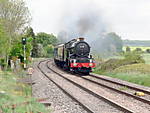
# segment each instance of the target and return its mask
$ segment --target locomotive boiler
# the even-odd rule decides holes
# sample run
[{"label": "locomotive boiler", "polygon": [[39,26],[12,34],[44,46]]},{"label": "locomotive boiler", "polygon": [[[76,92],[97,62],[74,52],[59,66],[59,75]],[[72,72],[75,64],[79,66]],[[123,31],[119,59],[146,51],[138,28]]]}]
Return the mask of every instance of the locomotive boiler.
[{"label": "locomotive boiler", "polygon": [[93,61],[92,55],[90,55],[90,47],[88,43],[84,41],[84,38],[76,38],[78,39],[74,39],[64,44],[61,44],[59,45],[54,48],[54,61],[56,64],[58,66],[64,69],[64,70],[68,70],[74,72],[78,72],[82,73],[87,74],[93,70],[91,69],[95,67],[94,59]]}]

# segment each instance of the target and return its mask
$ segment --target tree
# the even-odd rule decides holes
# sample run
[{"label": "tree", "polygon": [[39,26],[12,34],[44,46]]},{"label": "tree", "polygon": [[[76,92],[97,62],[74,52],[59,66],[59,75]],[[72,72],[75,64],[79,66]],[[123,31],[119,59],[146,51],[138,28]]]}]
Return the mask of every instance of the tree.
[{"label": "tree", "polygon": [[54,34],[49,34],[42,32],[40,34],[39,32],[36,36],[37,43],[39,43],[43,45],[43,47],[47,46],[48,45],[55,45],[57,43],[57,39],[56,36],[52,35]]},{"label": "tree", "polygon": [[[43,56],[48,57],[51,57],[53,53],[54,44],[55,46],[57,42],[58,41],[56,37],[57,36],[52,35],[54,34],[49,34],[42,32],[40,33],[38,33],[35,38],[35,39],[38,44],[38,47],[37,45],[35,49],[37,49],[37,52],[34,54],[37,54],[36,58],[37,57],[41,57],[42,55],[39,54],[39,53],[43,54]],[[39,49],[43,52],[38,52]],[[40,44],[42,45],[39,45]]]},{"label": "tree", "polygon": [[150,53],[150,49],[146,49],[146,52],[149,53]]},{"label": "tree", "polygon": [[32,27],[31,27],[27,28],[27,30],[25,36],[28,37],[32,37],[34,39],[35,38],[35,34]]},{"label": "tree", "polygon": [[31,20],[29,11],[25,4],[26,3],[22,0],[1,0],[0,3],[0,19],[2,20],[2,24],[3,24],[6,31],[10,37],[10,42],[11,44],[15,37],[15,34],[17,34],[23,31],[28,25],[30,21]]},{"label": "tree", "polygon": [[[3,29],[6,34],[7,32],[7,41],[6,39],[7,44],[7,48],[5,48],[6,50],[6,57],[5,57],[8,65],[8,60],[10,51],[13,44],[18,37],[18,33],[19,35],[28,25],[30,21],[31,20],[29,11],[25,4],[26,3],[22,0],[0,0],[0,23],[3,27],[5,29]],[[6,38],[4,39],[3,37],[4,41]]]},{"label": "tree", "polygon": [[140,52],[142,52],[142,49],[140,48],[136,48],[135,51]]},{"label": "tree", "polygon": [[[10,38],[7,36],[6,32],[5,32],[3,27],[2,24],[0,24],[0,60],[2,60],[3,61],[3,66],[4,66],[4,64],[8,64],[6,63],[7,62],[7,58],[8,58],[7,54],[8,54],[9,51],[8,49],[9,49],[9,46],[8,45],[9,43],[8,43],[8,39]],[[1,66],[2,64],[0,64]],[[2,62],[1,63],[2,63]]]}]

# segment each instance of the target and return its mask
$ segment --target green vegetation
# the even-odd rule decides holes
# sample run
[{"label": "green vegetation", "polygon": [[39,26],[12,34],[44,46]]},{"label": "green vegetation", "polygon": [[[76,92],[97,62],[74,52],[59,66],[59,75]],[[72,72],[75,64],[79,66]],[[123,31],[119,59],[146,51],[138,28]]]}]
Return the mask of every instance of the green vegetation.
[{"label": "green vegetation", "polygon": [[144,59],[146,64],[150,64],[150,54],[142,54],[143,59]]},{"label": "green vegetation", "polygon": [[150,65],[148,64],[143,64],[137,63],[139,64],[135,64],[129,65],[121,66],[113,70],[113,73],[128,73],[133,74],[131,73],[135,74],[133,73],[139,74],[137,73],[142,74],[149,74],[150,72]]},{"label": "green vegetation", "polygon": [[109,73],[105,73],[105,75],[115,78],[116,78],[130,82],[135,83],[141,85],[147,86],[150,87],[150,75],[149,74],[145,74],[133,73],[113,73],[115,74]]},{"label": "green vegetation", "polygon": [[[44,57],[48,57],[49,54],[52,55],[54,45],[57,41],[56,37],[54,35],[50,34],[42,33],[45,35],[38,34],[37,37],[34,33],[32,28],[27,26],[30,26],[31,16],[27,6],[26,5],[24,0],[0,0],[0,87],[0,112],[7,113],[18,113],[33,112],[35,113],[40,112],[47,113],[46,109],[45,109],[44,105],[38,103],[37,100],[31,97],[31,87],[25,84],[24,84],[17,82],[17,79],[21,78],[23,74],[22,74],[21,70],[20,65],[23,66],[24,63],[31,63],[31,55],[35,57],[39,57],[44,53],[40,53],[41,50],[40,47],[45,51]],[[22,41],[22,38],[26,38],[27,40],[25,47],[26,58],[26,62],[24,62],[24,53]],[[14,104],[15,109],[12,109],[12,108]],[[39,43],[41,43],[42,47],[41,47]],[[11,71],[7,72],[9,71],[11,66]],[[22,62],[19,62],[19,58],[20,60]]]},{"label": "green vegetation", "polygon": [[116,78],[117,78],[131,82],[142,85],[149,86],[150,86],[150,54],[143,54],[140,52],[132,51],[134,52],[128,52],[123,54],[124,58],[120,57],[119,59],[115,59],[103,60],[103,62],[97,66],[94,72],[100,74],[107,75],[105,76],[110,76]]},{"label": "green vegetation", "polygon": [[144,63],[145,61],[144,60],[139,53],[135,52],[128,52],[130,53],[125,53],[124,55],[124,59],[110,59],[104,62],[99,66],[101,67],[96,69],[97,72],[97,69],[102,71],[103,72],[111,71],[121,66],[132,64],[140,63]]},{"label": "green vegetation", "polygon": [[41,33],[37,33],[37,35],[35,37],[37,43],[41,45],[41,51],[42,53],[37,55],[37,57],[52,57],[53,55],[54,44],[55,46],[58,41],[56,37],[57,36],[52,35],[54,34],[49,34],[42,32]]},{"label": "green vegetation", "polygon": [[[35,101],[37,100],[33,98],[31,96],[31,87],[27,85],[17,82],[17,79],[21,77],[20,76],[16,76],[10,72],[0,72],[0,104],[0,112],[7,113],[18,113],[33,112],[35,113],[40,112],[47,113],[47,111],[45,107],[41,104]],[[12,108],[14,105],[15,109],[13,110]]]}]

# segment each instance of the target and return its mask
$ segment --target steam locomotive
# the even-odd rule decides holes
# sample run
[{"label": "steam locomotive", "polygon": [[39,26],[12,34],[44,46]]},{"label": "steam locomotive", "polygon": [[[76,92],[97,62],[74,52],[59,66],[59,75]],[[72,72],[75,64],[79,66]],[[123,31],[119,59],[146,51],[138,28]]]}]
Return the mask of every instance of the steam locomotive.
[{"label": "steam locomotive", "polygon": [[96,67],[95,66],[94,60],[93,59],[91,54],[90,56],[90,47],[88,43],[84,41],[84,38],[76,38],[78,39],[74,39],[64,44],[59,45],[54,48],[54,61],[56,65],[64,69],[64,70],[68,70],[72,72],[75,72],[85,74],[90,74],[88,73],[92,72],[92,68]]}]

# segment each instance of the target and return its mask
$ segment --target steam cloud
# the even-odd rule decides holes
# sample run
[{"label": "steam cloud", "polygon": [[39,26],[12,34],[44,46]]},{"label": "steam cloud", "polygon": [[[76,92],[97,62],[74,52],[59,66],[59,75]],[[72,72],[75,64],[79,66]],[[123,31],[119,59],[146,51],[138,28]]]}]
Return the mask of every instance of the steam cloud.
[{"label": "steam cloud", "polygon": [[58,38],[59,38],[63,40],[68,41],[75,38],[80,37],[85,37],[87,42],[92,42],[99,38],[101,38],[103,33],[107,32],[109,27],[108,26],[106,22],[103,20],[105,20],[102,16],[100,9],[95,5],[91,3],[83,2],[79,2],[81,1],[77,0],[77,2],[73,3],[71,2],[66,4],[69,4],[66,6],[67,8],[68,9],[64,10],[64,14],[61,20],[61,30],[58,34]]}]

